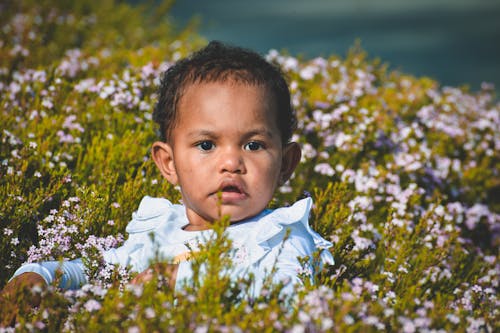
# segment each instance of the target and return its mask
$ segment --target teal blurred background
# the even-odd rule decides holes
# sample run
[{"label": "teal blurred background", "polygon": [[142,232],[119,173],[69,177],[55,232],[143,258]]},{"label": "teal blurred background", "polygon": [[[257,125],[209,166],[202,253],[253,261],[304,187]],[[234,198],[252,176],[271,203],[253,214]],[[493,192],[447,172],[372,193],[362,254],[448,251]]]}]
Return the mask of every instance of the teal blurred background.
[{"label": "teal blurred background", "polygon": [[500,0],[302,0],[252,0],[248,1],[230,0],[178,0],[171,11],[177,23],[184,24],[195,15],[199,15],[200,21],[199,33],[208,39],[218,39],[254,49],[263,53],[271,49],[286,50],[293,55],[301,55],[307,58],[332,54],[344,55],[356,40],[360,38],[362,48],[368,52],[370,58],[378,57],[395,69],[419,76],[431,76],[445,85],[469,85],[472,90],[479,90],[482,81],[494,83],[497,91],[500,84]]}]

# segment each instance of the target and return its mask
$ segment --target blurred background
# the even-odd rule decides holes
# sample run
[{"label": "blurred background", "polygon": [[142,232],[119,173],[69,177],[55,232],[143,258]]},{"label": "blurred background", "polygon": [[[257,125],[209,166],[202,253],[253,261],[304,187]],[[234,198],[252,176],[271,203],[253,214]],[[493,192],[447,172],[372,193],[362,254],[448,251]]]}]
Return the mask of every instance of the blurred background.
[{"label": "blurred background", "polygon": [[185,24],[195,15],[199,21],[199,32],[206,38],[226,41],[265,53],[270,49],[285,50],[292,55],[308,58],[333,54],[344,56],[357,39],[370,58],[379,58],[393,69],[420,76],[429,76],[438,80],[444,85],[462,86],[467,85],[473,90],[478,90],[483,81],[495,84],[496,92],[500,84],[500,0],[287,0],[244,0],[178,0],[174,5],[171,12],[176,23]]}]

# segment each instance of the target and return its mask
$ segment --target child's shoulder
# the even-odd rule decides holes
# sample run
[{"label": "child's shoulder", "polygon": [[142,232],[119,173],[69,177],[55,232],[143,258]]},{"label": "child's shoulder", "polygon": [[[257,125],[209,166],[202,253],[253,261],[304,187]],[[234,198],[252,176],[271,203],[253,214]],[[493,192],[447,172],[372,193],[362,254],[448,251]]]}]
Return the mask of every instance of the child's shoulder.
[{"label": "child's shoulder", "polygon": [[305,228],[307,229],[309,225],[308,221],[309,219],[309,214],[312,206],[312,202],[311,198],[306,198],[296,202],[290,206],[282,207],[272,210],[268,210],[258,218],[258,228],[261,229],[258,237],[263,241],[271,236],[280,232],[284,229],[296,227]]},{"label": "child's shoulder", "polygon": [[265,217],[275,221],[277,225],[290,225],[295,223],[299,223],[306,224],[308,220],[310,211],[312,208],[313,202],[311,198],[308,197],[297,201],[293,204],[294,205],[281,207],[269,211],[271,212]]},{"label": "child's shoulder", "polygon": [[185,223],[185,209],[183,205],[170,203],[169,199],[145,196],[141,201],[137,210],[132,215],[132,219],[127,226],[126,231],[129,233],[137,233],[151,230],[166,222],[174,222]]},{"label": "child's shoulder", "polygon": [[242,223],[241,228],[246,230],[247,236],[253,239],[258,244],[264,245],[270,242],[281,242],[287,233],[289,237],[306,237],[312,240],[314,238],[310,231],[312,231],[309,226],[309,215],[312,205],[312,201],[309,197],[296,202],[290,206],[277,208],[272,210],[268,209],[246,222]]},{"label": "child's shoulder", "polygon": [[[289,244],[288,249],[294,248],[302,255],[309,255],[316,250],[325,250],[331,247],[332,243],[325,239],[311,228],[309,224],[309,216],[313,203],[311,198],[305,198],[294,203],[293,205],[265,211],[254,219],[252,224],[247,231],[248,246],[253,244],[251,257],[254,261],[258,259],[273,248],[278,249],[283,246],[283,241]],[[333,259],[329,251],[321,251],[321,255],[323,263],[333,264]]]},{"label": "child's shoulder", "polygon": [[253,231],[255,239],[258,244],[265,244],[276,238],[280,242],[284,235],[288,233],[288,237],[295,238],[293,237],[308,238],[317,246],[328,247],[332,245],[312,230],[309,224],[309,216],[313,203],[311,198],[306,198],[295,202],[292,206],[282,207],[272,210],[268,210],[257,216],[253,227]]}]

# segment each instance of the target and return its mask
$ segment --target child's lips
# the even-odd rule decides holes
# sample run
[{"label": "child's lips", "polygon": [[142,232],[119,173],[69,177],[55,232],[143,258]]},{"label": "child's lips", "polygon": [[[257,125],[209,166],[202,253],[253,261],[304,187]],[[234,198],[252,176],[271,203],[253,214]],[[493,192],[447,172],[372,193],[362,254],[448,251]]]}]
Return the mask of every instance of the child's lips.
[{"label": "child's lips", "polygon": [[245,199],[249,196],[244,189],[244,188],[240,182],[233,180],[223,180],[219,186],[217,191],[212,194],[218,199],[220,199],[223,204],[234,203]]}]

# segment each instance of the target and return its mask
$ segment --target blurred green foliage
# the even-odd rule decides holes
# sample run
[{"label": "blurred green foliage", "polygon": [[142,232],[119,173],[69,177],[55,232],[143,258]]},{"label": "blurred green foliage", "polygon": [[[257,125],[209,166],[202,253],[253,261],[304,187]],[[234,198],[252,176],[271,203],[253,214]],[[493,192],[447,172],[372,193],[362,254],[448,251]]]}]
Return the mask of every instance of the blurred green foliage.
[{"label": "blurred green foliage", "polygon": [[[271,50],[267,57],[282,68],[288,78],[300,125],[295,139],[303,146],[303,158],[291,181],[278,191],[271,207],[284,206],[309,191],[315,203],[309,224],[324,237],[333,241],[334,267],[325,267],[314,283],[298,288],[296,298],[284,301],[278,298],[279,286],[268,285],[267,293],[252,302],[238,298],[251,285],[251,278],[236,282],[218,274],[222,267],[230,269],[230,244],[221,229],[194,263],[195,270],[205,264],[210,274],[181,291],[172,291],[160,278],[142,288],[126,286],[127,274],[115,268],[103,279],[98,248],[91,243],[111,236],[120,245],[131,215],[144,195],[166,197],[175,203],[181,198],[177,190],[162,180],[149,156],[149,146],[157,138],[151,119],[159,76],[169,65],[206,43],[195,31],[195,23],[183,28],[171,26],[169,14],[172,1],[131,3],[111,0],[86,1],[3,1],[0,5],[0,259],[0,287],[24,261],[85,257],[93,283],[80,292],[62,294],[54,288],[46,290],[39,310],[24,314],[18,329],[33,331],[147,331],[379,331],[494,331],[499,328],[498,289],[499,201],[499,106],[489,86],[476,93],[453,87],[443,87],[430,78],[418,78],[391,70],[379,60],[372,60],[356,45],[344,59],[337,56],[305,60]],[[55,242],[56,236],[65,238],[69,244]]]}]

